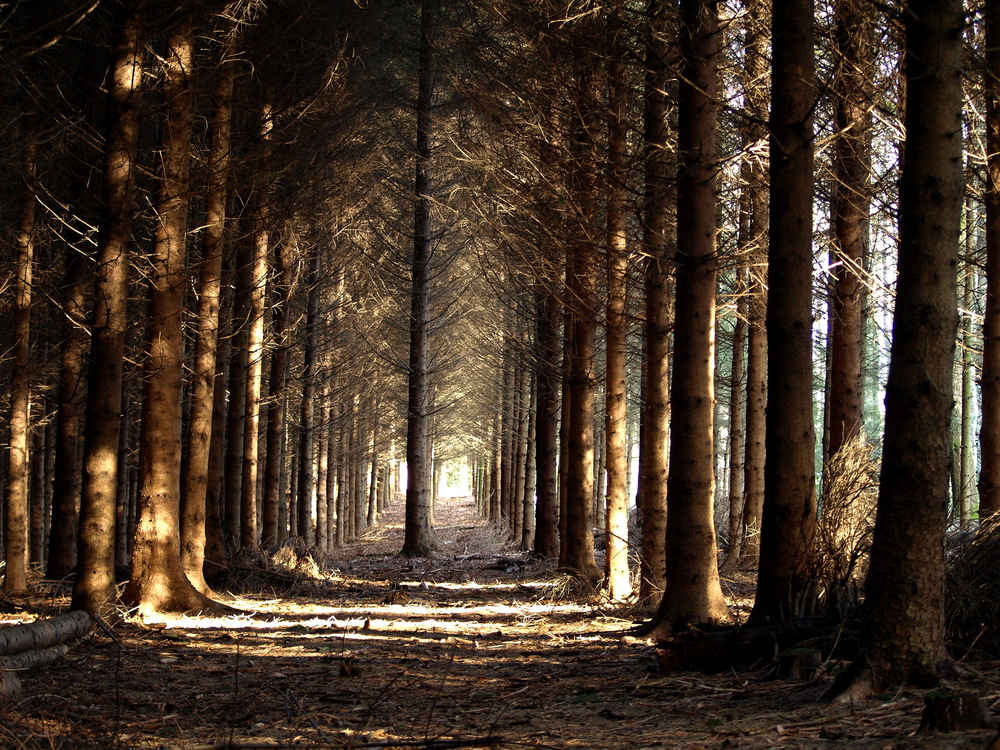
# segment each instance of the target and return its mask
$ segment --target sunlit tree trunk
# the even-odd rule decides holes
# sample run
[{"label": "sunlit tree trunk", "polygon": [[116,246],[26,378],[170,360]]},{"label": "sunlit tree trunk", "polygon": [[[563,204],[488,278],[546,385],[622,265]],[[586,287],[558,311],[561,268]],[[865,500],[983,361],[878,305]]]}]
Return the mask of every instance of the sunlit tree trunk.
[{"label": "sunlit tree trunk", "polygon": [[792,617],[811,583],[808,573],[816,521],[813,412],[812,407],[812,222],[813,176],[812,112],[815,106],[813,28],[813,0],[775,0],[772,6],[772,88],[770,158],[770,218],[767,325],[769,364],[765,451],[765,486],[757,596],[751,616],[752,623],[778,622]]},{"label": "sunlit tree trunk", "polygon": [[121,393],[131,236],[134,206],[134,186],[139,129],[142,64],[141,28],[145,7],[145,0],[136,0],[128,6],[115,39],[114,58],[109,79],[110,125],[105,147],[103,197],[105,211],[98,240],[94,306],[92,313],[89,384],[100,384],[89,388],[85,411],[83,474],[79,526],[77,575],[73,588],[72,608],[104,615],[116,597],[114,574],[115,552],[115,514],[118,485],[118,451],[122,402]]},{"label": "sunlit tree trunk", "polygon": [[235,71],[231,25],[227,25],[219,52],[212,98],[205,225],[203,229],[198,301],[197,334],[192,371],[192,390],[187,445],[187,459],[184,466],[181,519],[181,562],[185,573],[196,589],[207,595],[210,591],[204,575],[206,536],[206,508],[208,492],[210,455],[216,391],[215,383],[218,364],[219,317],[226,230],[233,86]]},{"label": "sunlit tree trunk", "polygon": [[188,193],[190,189],[190,155],[193,118],[193,59],[195,28],[190,18],[181,17],[169,31],[163,76],[165,115],[162,131],[162,170],[158,186],[156,235],[150,261],[150,299],[140,442],[139,513],[132,556],[131,577],[122,597],[124,603],[136,607],[144,617],[156,612],[207,609],[212,601],[196,590],[182,572],[180,559],[181,409],[184,344],[181,319],[184,299]]},{"label": "sunlit tree trunk", "polygon": [[626,176],[628,164],[627,139],[628,115],[628,91],[623,50],[622,1],[618,0],[609,13],[609,46],[614,52],[608,63],[609,108],[608,121],[608,151],[610,179],[607,189],[607,272],[605,424],[606,510],[605,522],[606,546],[604,587],[611,599],[623,599],[632,593],[628,562],[628,471],[626,441],[627,423],[626,384],[626,337],[628,326],[626,315],[628,256],[626,242]]},{"label": "sunlit tree trunk", "polygon": [[31,439],[30,390],[29,371],[31,351],[31,309],[33,284],[36,208],[37,114],[32,110],[26,117],[23,168],[24,185],[16,240],[17,258],[15,289],[14,337],[10,391],[10,418],[7,487],[4,521],[4,551],[5,561],[3,591],[8,593],[23,592],[27,587],[30,466],[29,445]]}]

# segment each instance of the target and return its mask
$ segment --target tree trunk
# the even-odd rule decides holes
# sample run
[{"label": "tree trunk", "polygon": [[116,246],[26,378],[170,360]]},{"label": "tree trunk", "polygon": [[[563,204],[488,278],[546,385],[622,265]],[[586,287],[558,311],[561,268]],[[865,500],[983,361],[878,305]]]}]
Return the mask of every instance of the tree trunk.
[{"label": "tree trunk", "polygon": [[7,491],[4,520],[4,553],[5,561],[3,591],[7,593],[19,593],[27,590],[27,582],[30,467],[29,442],[31,438],[30,389],[29,375],[31,351],[30,339],[36,211],[37,114],[32,110],[26,115],[23,166],[24,187],[16,241],[17,251],[17,264],[15,288],[14,337],[10,391],[10,416]]},{"label": "tree trunk", "polygon": [[754,624],[777,623],[793,616],[810,586],[808,567],[811,558],[816,517],[813,414],[812,409],[812,245],[813,155],[811,114],[816,101],[813,83],[813,0],[775,0],[772,7],[772,84],[770,166],[771,185],[767,323],[769,367],[765,451],[765,483],[757,596],[750,619]]},{"label": "tree trunk", "polygon": [[695,624],[715,625],[728,615],[718,575],[714,511],[715,487],[714,414],[716,287],[717,268],[716,129],[715,99],[717,86],[718,20],[715,0],[681,0],[680,50],[682,61],[678,106],[678,149],[679,157],[676,303],[675,307],[674,366],[671,393],[671,425],[669,497],[666,538],[666,588],[650,631],[654,637],[663,637]]},{"label": "tree trunk", "polygon": [[184,349],[182,317],[186,275],[185,263],[191,139],[194,112],[192,70],[195,30],[192,20],[186,16],[178,20],[168,34],[163,76],[165,111],[162,140],[162,173],[159,179],[157,207],[158,220],[150,267],[150,296],[140,448],[140,512],[134,542],[130,580],[122,596],[124,603],[138,608],[141,617],[160,612],[208,609],[213,603],[190,583],[181,570],[180,554],[181,408]]},{"label": "tree trunk", "polygon": [[[737,308],[732,335],[732,362],[729,380],[729,434],[728,503],[729,513],[727,533],[729,546],[725,564],[729,568],[735,565],[742,553],[743,533],[745,450],[744,393],[745,377],[745,351],[748,304],[747,296],[746,269],[741,268],[737,270]],[[745,213],[741,208],[741,218],[740,235],[745,236]]]},{"label": "tree trunk", "polygon": [[267,406],[267,422],[261,533],[260,543],[265,549],[278,541],[279,504],[284,500],[281,490],[281,476],[285,473],[282,446],[286,424],[285,399],[289,350],[291,345],[288,328],[289,309],[293,290],[292,265],[292,253],[297,241],[289,228],[275,249],[274,257],[276,286],[274,293],[272,335],[277,345],[272,349],[269,379],[269,398]]},{"label": "tree trunk", "polygon": [[910,0],[905,18],[906,41],[904,68],[907,85],[903,166],[900,182],[898,279],[886,400],[886,420],[878,504],[871,559],[864,590],[878,593],[865,599],[865,656],[857,660],[847,679],[854,679],[839,698],[850,701],[871,691],[891,690],[906,683],[924,686],[935,683],[947,666],[944,613],[944,533],[946,518],[949,430],[953,393],[953,361],[957,328],[956,272],[963,189],[962,148],[962,33],[964,21],[962,0]]},{"label": "tree trunk", "polygon": [[79,525],[77,577],[74,584],[72,608],[104,615],[116,597],[114,578],[116,497],[118,489],[118,447],[122,406],[121,389],[126,325],[131,235],[134,206],[134,185],[141,99],[142,61],[141,28],[146,1],[136,0],[128,5],[116,35],[112,73],[109,77],[110,127],[105,148],[103,198],[105,209],[98,240],[94,307],[92,311],[90,366],[85,414],[83,472]]},{"label": "tree trunk", "polygon": [[985,44],[986,72],[983,83],[986,106],[986,183],[985,188],[986,298],[984,319],[982,328],[983,346],[981,406],[980,456],[981,466],[978,484],[980,500],[979,511],[980,519],[984,520],[1000,510],[1000,0],[987,0],[985,7]]},{"label": "tree trunk", "polygon": [[[268,190],[265,185],[255,185],[252,236],[250,240],[248,308],[247,324],[246,377],[245,386],[243,444],[240,510],[240,526],[239,547],[245,551],[259,546],[257,523],[260,418],[263,381],[265,318],[265,308],[270,240],[269,232],[270,212]],[[260,137],[264,153],[268,152],[272,126],[270,104],[262,106],[260,113]]]},{"label": "tree trunk", "polygon": [[211,593],[204,575],[206,537],[206,506],[208,493],[210,456],[216,391],[215,383],[218,364],[219,316],[226,229],[231,140],[231,122],[235,64],[232,39],[233,23],[227,23],[222,32],[212,99],[213,112],[210,126],[205,226],[203,230],[197,320],[198,327],[192,371],[192,388],[186,461],[184,469],[181,516],[181,561],[184,572],[196,589],[205,594]]},{"label": "tree trunk", "polygon": [[536,409],[536,473],[537,499],[533,551],[542,558],[556,558],[559,553],[559,492],[558,479],[559,431],[558,427],[560,406],[558,394],[559,348],[559,327],[560,307],[558,299],[542,285],[538,285],[535,292],[536,310],[536,358],[538,362]]},{"label": "tree trunk", "polygon": [[626,177],[628,164],[627,137],[629,94],[626,79],[622,20],[623,2],[618,0],[609,15],[609,44],[614,53],[608,63],[609,108],[608,121],[608,151],[610,182],[607,187],[607,269],[605,424],[606,509],[605,520],[606,546],[604,586],[610,599],[619,600],[631,596],[632,590],[628,562],[628,466],[627,462],[626,341],[628,322],[626,317],[628,253],[626,241]]},{"label": "tree trunk", "polygon": [[667,67],[667,0],[647,0],[646,11],[648,17],[644,119],[645,191],[642,216],[645,296],[645,367],[640,444],[638,502],[641,534],[639,598],[650,603],[662,594],[665,581],[669,399],[669,338],[672,325],[670,265],[673,245],[667,218],[673,198],[669,169],[668,143],[669,139],[667,89],[669,81]]},{"label": "tree trunk", "polygon": [[431,222],[431,173],[433,142],[433,104],[435,77],[434,33],[436,22],[437,0],[422,0],[419,57],[417,115],[417,145],[412,273],[406,455],[408,470],[405,521],[405,538],[401,554],[408,557],[430,556],[435,546],[434,533],[431,524],[431,419],[433,412],[429,379],[430,357],[430,318],[429,307],[433,234]]}]

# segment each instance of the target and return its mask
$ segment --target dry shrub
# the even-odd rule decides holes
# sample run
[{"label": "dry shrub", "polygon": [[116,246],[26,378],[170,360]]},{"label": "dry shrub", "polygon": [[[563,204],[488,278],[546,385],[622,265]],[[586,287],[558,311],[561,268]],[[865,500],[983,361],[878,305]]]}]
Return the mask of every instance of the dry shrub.
[{"label": "dry shrub", "polygon": [[859,603],[861,588],[867,571],[877,507],[879,462],[876,448],[862,434],[847,442],[827,464],[824,470],[824,490],[820,519],[817,527],[816,574],[820,606],[830,614],[844,616]]},{"label": "dry shrub", "polygon": [[1000,518],[993,518],[983,521],[975,535],[959,537],[956,543],[950,546],[946,570],[946,612],[948,636],[955,657],[961,657],[971,652],[976,659],[1000,660]]}]

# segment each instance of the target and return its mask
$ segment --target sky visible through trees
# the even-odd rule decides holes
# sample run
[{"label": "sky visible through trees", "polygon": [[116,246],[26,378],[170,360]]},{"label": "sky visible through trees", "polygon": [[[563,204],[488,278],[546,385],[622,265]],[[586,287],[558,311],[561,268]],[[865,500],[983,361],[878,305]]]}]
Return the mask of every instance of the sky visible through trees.
[{"label": "sky visible through trees", "polygon": [[108,617],[123,604],[142,619],[180,612],[227,615],[226,571],[288,549],[320,559],[368,534],[397,503],[405,510],[400,566],[440,554],[435,517],[462,495],[523,560],[544,560],[616,606],[639,606],[641,636],[656,640],[736,622],[719,580],[748,575],[756,585],[750,628],[776,628],[814,616],[859,623],[858,658],[830,695],[850,701],[906,683],[934,683],[949,672],[945,538],[987,539],[1000,503],[1000,212],[997,2],[833,0],[301,0],[73,0],[53,15],[33,1],[0,6],[0,221],[3,227],[0,363],[3,390],[3,592],[20,597],[41,574],[71,583],[73,608]]}]

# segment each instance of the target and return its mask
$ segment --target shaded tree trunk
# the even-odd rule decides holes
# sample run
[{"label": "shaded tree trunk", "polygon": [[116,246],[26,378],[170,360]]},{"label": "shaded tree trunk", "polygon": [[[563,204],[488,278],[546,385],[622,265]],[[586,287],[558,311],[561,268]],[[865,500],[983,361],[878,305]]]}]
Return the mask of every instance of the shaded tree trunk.
[{"label": "shaded tree trunk", "polygon": [[543,285],[538,285],[535,292],[536,306],[536,358],[538,362],[536,409],[536,472],[537,499],[533,551],[542,558],[556,558],[559,553],[559,492],[558,479],[559,431],[558,427],[560,406],[558,393],[560,304],[557,298],[546,290]]},{"label": "shaded tree trunk", "polygon": [[652,601],[662,593],[665,581],[669,407],[669,340],[671,328],[670,231],[667,218],[673,199],[669,170],[668,143],[668,122],[667,21],[668,0],[647,0],[646,8],[648,28],[644,114],[645,192],[643,206],[643,254],[645,258],[645,368],[640,443],[638,504],[641,532],[639,597],[644,601]]},{"label": "shaded tree trunk", "polygon": [[936,682],[948,666],[944,616],[944,533],[946,520],[949,430],[953,393],[953,361],[957,328],[956,272],[963,189],[962,150],[962,30],[965,22],[961,0],[910,0],[904,20],[906,33],[904,68],[907,86],[903,166],[900,182],[898,278],[890,364],[886,394],[886,420],[877,514],[866,591],[879,593],[865,599],[865,652],[842,682],[853,680],[840,696],[843,701],[906,683],[925,686]]},{"label": "shaded tree trunk", "polygon": [[435,542],[431,519],[432,446],[431,423],[433,409],[429,379],[430,357],[430,326],[429,307],[433,234],[431,223],[431,173],[433,142],[433,101],[435,77],[434,32],[436,24],[437,0],[422,0],[419,57],[417,115],[417,144],[412,271],[406,460],[408,469],[405,521],[405,537],[401,554],[408,557],[427,556],[434,550]]},{"label": "shaded tree trunk", "polygon": [[769,351],[764,500],[757,596],[750,620],[754,624],[775,623],[792,617],[810,586],[808,568],[812,552],[816,515],[814,451],[815,439],[812,416],[812,238],[813,156],[811,115],[815,100],[813,81],[813,0],[775,0],[772,6],[772,89],[770,159],[770,232],[768,278],[767,334]]}]

